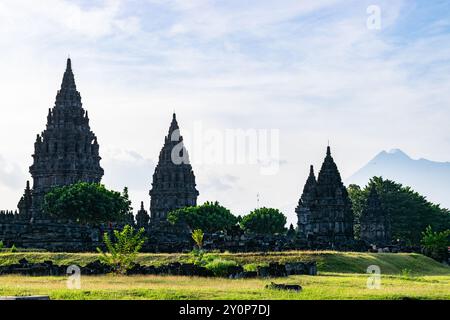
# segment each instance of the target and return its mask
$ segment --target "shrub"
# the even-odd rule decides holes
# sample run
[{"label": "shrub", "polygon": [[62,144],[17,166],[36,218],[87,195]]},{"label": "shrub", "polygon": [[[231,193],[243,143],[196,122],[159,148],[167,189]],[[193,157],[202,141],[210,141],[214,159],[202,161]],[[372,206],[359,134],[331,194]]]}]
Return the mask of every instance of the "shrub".
[{"label": "shrub", "polygon": [[14,243],[10,249],[11,254],[12,253],[16,253],[18,251],[16,246],[15,245]]},{"label": "shrub", "polygon": [[122,231],[114,230],[115,241],[113,244],[107,232],[105,233],[103,239],[108,252],[104,253],[99,247],[97,250],[100,254],[100,261],[112,267],[115,273],[124,274],[134,265],[138,254],[147,239],[142,234],[146,231],[142,228],[136,232],[132,226],[126,225]]},{"label": "shrub", "polygon": [[44,211],[57,218],[72,219],[82,223],[102,223],[111,221],[118,222],[128,221],[131,208],[131,204],[125,191],[123,195],[118,192],[107,190],[103,185],[95,183],[79,183],[71,185],[55,188],[44,196]]},{"label": "shrub", "polygon": [[4,246],[4,245],[3,241],[0,241],[0,251],[3,250]]},{"label": "shrub", "polygon": [[251,263],[243,266],[244,271],[249,272],[257,272],[258,268],[261,267],[266,267],[270,264],[266,263]]},{"label": "shrub", "polygon": [[221,258],[217,258],[210,262],[205,265],[206,269],[210,270],[216,276],[221,277],[228,276],[230,273],[230,269],[238,266],[237,262],[236,262],[232,260],[226,260]]},{"label": "shrub", "polygon": [[202,230],[201,229],[197,229],[192,232],[192,238],[194,241],[198,249],[201,250],[203,246],[203,242],[204,234]]},{"label": "shrub", "polygon": [[188,225],[192,230],[199,229],[203,230],[205,232],[213,232],[229,230],[237,225],[237,217],[232,214],[228,209],[222,206],[217,202],[207,202],[200,206],[182,208],[171,212],[168,215],[168,221],[173,224],[184,223]]},{"label": "shrub", "polygon": [[414,279],[414,277],[412,271],[412,270],[405,268],[401,270],[401,278],[403,278],[405,280],[410,280]]},{"label": "shrub", "polygon": [[286,230],[285,226],[287,220],[285,216],[278,209],[268,208],[261,208],[253,211],[250,214],[243,217],[241,223],[241,227],[246,231],[261,234],[269,234],[284,233]]},{"label": "shrub", "polygon": [[422,234],[422,239],[421,241],[423,249],[424,254],[438,261],[446,261],[448,256],[448,247],[450,243],[449,239],[450,235],[450,230],[439,232],[434,232],[431,226],[428,226]]}]

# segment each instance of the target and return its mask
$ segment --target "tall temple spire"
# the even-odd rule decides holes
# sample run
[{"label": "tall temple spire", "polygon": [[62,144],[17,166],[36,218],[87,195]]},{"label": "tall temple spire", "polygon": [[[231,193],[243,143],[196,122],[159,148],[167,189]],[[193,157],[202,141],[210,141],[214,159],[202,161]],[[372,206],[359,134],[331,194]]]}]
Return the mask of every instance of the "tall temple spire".
[{"label": "tall temple spire", "polygon": [[[326,156],[323,163],[318,175],[318,182],[323,187],[327,186],[342,185],[342,180],[338,169],[331,154],[331,149],[329,145],[327,148]],[[327,188],[328,193],[332,193],[335,191],[331,188]]]},{"label": "tall temple spire", "polygon": [[308,235],[312,233],[311,225],[310,223],[311,207],[313,207],[316,201],[316,191],[317,183],[314,171],[313,165],[310,166],[310,171],[297,207],[295,211],[297,213],[298,221],[298,231],[301,238],[306,239],[308,238]]},{"label": "tall temple spire", "polygon": [[40,215],[44,196],[49,191],[56,186],[63,186],[79,182],[100,182],[104,172],[100,165],[99,146],[97,142],[97,138],[90,128],[87,113],[82,107],[81,96],[76,88],[71,59],[68,58],[60,90],[57,94],[54,107],[48,111],[46,130],[38,135],[35,143],[34,162],[30,168],[30,172],[33,178],[33,215]]},{"label": "tall temple spire", "polygon": [[314,177],[315,178],[314,170],[314,166],[312,165],[310,165],[310,172],[309,177]]},{"label": "tall temple spire", "polygon": [[307,198],[314,190],[317,184],[316,177],[315,178],[314,168],[312,164],[310,167],[310,172],[308,177],[303,191],[302,200],[306,197]]},{"label": "tall temple spire", "polygon": [[169,212],[179,208],[196,205],[199,193],[196,188],[195,176],[190,163],[188,153],[183,144],[183,140],[178,131],[176,135],[172,134],[179,128],[175,113],[174,112],[169,129],[169,134],[166,136],[164,145],[160,153],[158,165],[156,166],[153,178],[152,187],[150,191],[151,201],[150,207],[151,217],[151,223],[160,222],[165,221]]},{"label": "tall temple spire", "polygon": [[331,149],[328,145],[326,155],[318,175],[317,182],[314,177],[314,173],[313,168],[310,168],[310,175],[306,183],[302,197],[296,210],[299,219],[298,224],[299,232],[303,239],[313,240],[314,242],[333,247],[334,246],[345,245],[346,242],[353,240],[353,222],[354,217],[351,204],[346,187],[344,186],[338,169],[331,154]]},{"label": "tall temple spire", "polygon": [[61,89],[65,89],[76,90],[76,86],[74,76],[72,69],[72,65],[70,57],[67,61],[66,69],[64,74],[62,83],[61,88]]},{"label": "tall temple spire", "polygon": [[55,107],[64,107],[68,108],[71,107],[82,108],[81,97],[80,93],[77,90],[76,86],[75,79],[72,69],[72,63],[70,58],[68,58],[66,68],[61,85],[61,89],[59,90],[56,98]]},{"label": "tall temple spire", "polygon": [[150,220],[150,217],[144,207],[144,203],[142,200],[140,209],[137,213],[136,218],[136,223],[139,229],[140,228],[147,228]]},{"label": "tall temple spire", "polygon": [[[178,141],[178,138],[172,136],[175,131],[180,129],[176,118],[176,114],[174,112],[173,114],[172,121],[170,125],[169,130],[168,139],[177,139]],[[181,139],[183,139],[180,136],[178,137]]]},{"label": "tall temple spire", "polygon": [[26,187],[24,191],[24,194],[20,200],[18,204],[19,213],[21,217],[26,218],[31,218],[32,202],[32,192],[30,187],[30,183],[28,180],[26,183]]}]

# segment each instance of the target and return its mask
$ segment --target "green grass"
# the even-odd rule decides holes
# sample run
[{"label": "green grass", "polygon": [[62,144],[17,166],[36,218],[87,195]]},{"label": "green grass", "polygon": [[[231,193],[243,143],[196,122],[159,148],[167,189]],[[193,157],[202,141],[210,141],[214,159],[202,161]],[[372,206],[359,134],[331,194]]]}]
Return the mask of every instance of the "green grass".
[{"label": "green grass", "polygon": [[[291,300],[330,299],[450,299],[450,276],[426,276],[408,281],[399,276],[383,276],[380,289],[366,289],[367,276],[355,274],[324,274],[319,276],[293,276],[281,279],[256,279],[234,280],[215,278],[206,278],[163,276],[86,276],[82,277],[82,290],[67,290],[65,277],[29,277],[7,276],[0,277],[0,296],[17,295],[48,295],[53,299],[74,299],[78,300],[91,299],[180,299],[184,300],[195,299],[257,299],[268,300],[287,299]],[[266,289],[265,286],[271,281],[302,285],[304,289],[299,293]]]},{"label": "green grass", "polygon": [[[320,251],[290,251],[288,252],[254,253],[239,253],[235,254],[227,253],[217,253],[216,255],[224,259],[233,260],[242,265],[249,264],[264,264],[272,262],[282,262],[317,261],[319,272],[352,273],[366,273],[368,265],[379,265],[383,274],[398,275],[407,269],[411,274],[422,275],[450,275],[450,268],[443,265],[429,258],[419,254],[407,253],[366,253],[344,252]],[[42,262],[46,260],[51,260],[55,263],[61,265],[68,265],[75,264],[81,266],[98,259],[99,255],[94,253],[44,253],[40,252],[32,253],[29,252],[25,253],[4,253],[0,254],[0,265],[6,265],[14,263],[18,263],[19,259],[25,258],[31,262]],[[172,262],[187,262],[191,257],[187,254],[140,254],[138,258],[138,262],[143,265],[160,265]]]},{"label": "green grass", "polygon": [[[450,268],[419,254],[360,253],[323,251],[319,252],[306,252],[293,251],[280,253],[248,253],[232,254],[228,253],[216,254],[223,259],[233,260],[243,265],[247,264],[256,265],[272,262],[317,261],[319,276],[294,276],[278,279],[248,279],[234,280],[218,278],[207,278],[164,276],[82,276],[82,290],[68,290],[66,286],[67,277],[46,277],[0,276],[0,296],[13,295],[49,295],[53,299],[230,299],[404,299],[450,299]],[[71,264],[84,265],[99,258],[96,254],[46,253],[2,253],[0,257],[0,265],[15,263],[24,258],[32,262],[51,260],[58,264]],[[140,254],[138,260],[143,265],[158,265],[178,261],[187,261],[190,257],[185,254]],[[368,289],[366,284],[368,277],[366,270],[369,265],[378,265],[381,270],[381,289]],[[265,289],[266,285],[272,281],[282,283],[303,285],[304,290],[299,293]]]}]

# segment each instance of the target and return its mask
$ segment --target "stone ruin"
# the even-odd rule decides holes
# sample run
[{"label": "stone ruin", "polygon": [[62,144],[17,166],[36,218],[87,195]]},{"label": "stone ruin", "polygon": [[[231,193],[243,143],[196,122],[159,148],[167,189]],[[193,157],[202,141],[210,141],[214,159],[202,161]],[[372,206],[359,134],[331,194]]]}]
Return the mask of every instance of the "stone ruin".
[{"label": "stone ruin", "polygon": [[[243,266],[230,266],[226,271],[224,277],[235,279],[244,278],[254,278],[259,277],[263,278],[278,277],[286,277],[292,275],[309,275],[313,276],[317,275],[317,267],[316,262],[288,262],[284,264],[273,262],[266,266],[257,266],[256,271],[244,271]],[[196,265],[192,263],[184,263],[175,262],[162,265],[143,265],[137,264],[127,271],[127,275],[165,275],[192,276],[211,277],[215,276],[212,272],[204,267]],[[38,263],[32,263],[22,258],[18,263],[0,266],[0,275],[5,275],[16,274],[28,276],[63,276],[68,274],[69,265],[56,265],[51,261],[46,261]],[[81,275],[100,275],[110,273],[114,271],[111,267],[102,263],[98,259],[80,267]]]}]

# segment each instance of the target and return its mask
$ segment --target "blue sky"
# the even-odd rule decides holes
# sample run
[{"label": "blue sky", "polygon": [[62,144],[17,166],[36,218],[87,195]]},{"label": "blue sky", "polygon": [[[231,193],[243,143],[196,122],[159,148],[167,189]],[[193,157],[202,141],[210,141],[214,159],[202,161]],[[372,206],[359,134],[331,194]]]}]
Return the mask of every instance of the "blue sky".
[{"label": "blue sky", "polygon": [[[5,0],[0,3],[0,77],[2,101],[0,123],[0,207],[14,208],[27,178],[35,136],[44,129],[47,109],[52,106],[62,77],[67,56],[71,56],[78,86],[100,142],[106,184],[117,189],[129,185],[135,208],[140,200],[149,203],[148,191],[154,166],[172,115],[175,109],[188,147],[193,147],[188,135],[197,123],[219,130],[256,128],[280,130],[280,173],[263,177],[255,166],[223,165],[194,165],[202,201],[219,200],[238,214],[245,213],[256,205],[256,194],[261,193],[261,204],[280,208],[295,222],[293,211],[308,173],[309,164],[320,166],[328,140],[344,179],[349,176],[381,150],[399,148],[413,157],[442,161],[450,161],[450,130],[448,126],[450,94],[450,4],[446,1],[342,1],[338,0],[232,1],[182,0],[86,1],[47,0],[39,2],[28,0]],[[377,5],[381,10],[381,30],[369,30],[366,25],[368,5]]]}]

